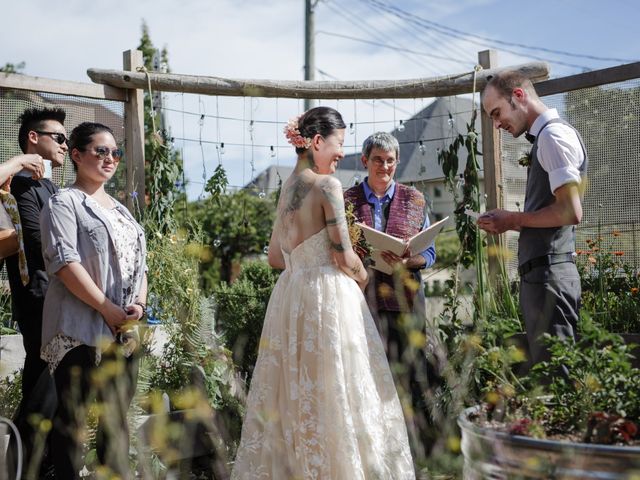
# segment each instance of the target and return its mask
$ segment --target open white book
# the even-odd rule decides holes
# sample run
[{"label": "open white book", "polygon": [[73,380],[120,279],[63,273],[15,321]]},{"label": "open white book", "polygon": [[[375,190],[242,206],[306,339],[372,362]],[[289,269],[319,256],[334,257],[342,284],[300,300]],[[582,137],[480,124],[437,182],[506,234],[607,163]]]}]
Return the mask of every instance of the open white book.
[{"label": "open white book", "polygon": [[448,216],[443,219],[431,225],[426,229],[413,236],[406,241],[383,232],[374,229],[362,223],[355,223],[361,228],[365,238],[372,248],[371,257],[372,262],[371,266],[375,269],[387,274],[391,274],[393,270],[391,266],[383,260],[381,253],[383,251],[390,251],[401,257],[408,245],[410,255],[414,255],[423,251],[432,244],[435,238],[441,230],[449,217]]}]

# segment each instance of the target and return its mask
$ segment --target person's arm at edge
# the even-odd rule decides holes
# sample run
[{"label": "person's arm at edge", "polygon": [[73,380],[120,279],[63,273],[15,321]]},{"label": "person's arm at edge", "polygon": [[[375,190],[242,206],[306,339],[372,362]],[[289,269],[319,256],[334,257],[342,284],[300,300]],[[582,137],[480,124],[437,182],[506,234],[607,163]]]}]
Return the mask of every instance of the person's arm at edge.
[{"label": "person's arm at edge", "polygon": [[0,185],[4,185],[7,180],[14,175],[24,169],[26,169],[32,172],[32,178],[37,179],[41,178],[44,174],[44,167],[42,157],[37,154],[23,154],[12,157],[0,165]]},{"label": "person's arm at edge", "polygon": [[478,220],[478,226],[490,233],[502,233],[508,230],[520,231],[522,227],[531,228],[548,228],[579,224],[582,219],[582,209],[580,191],[580,186],[574,181],[561,186],[554,191],[555,198],[553,203],[539,210],[532,212],[515,212],[498,209],[492,210],[480,216]]}]

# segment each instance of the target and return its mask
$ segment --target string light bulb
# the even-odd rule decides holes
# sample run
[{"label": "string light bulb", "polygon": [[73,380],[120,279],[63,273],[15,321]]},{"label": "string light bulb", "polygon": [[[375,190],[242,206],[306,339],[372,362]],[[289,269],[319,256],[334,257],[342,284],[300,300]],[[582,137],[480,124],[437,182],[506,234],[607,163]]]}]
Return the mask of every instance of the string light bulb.
[{"label": "string light bulb", "polygon": [[355,124],[351,123],[349,125],[349,132],[352,136],[355,132],[355,130],[354,125]]},{"label": "string light bulb", "polygon": [[426,149],[424,145],[423,140],[420,140],[419,143],[419,150],[422,155],[424,155],[426,151]]},{"label": "string light bulb", "polygon": [[259,193],[258,196],[260,199],[264,199],[266,196],[266,194],[263,188]]},{"label": "string light bulb", "polygon": [[221,246],[222,241],[218,238],[216,238],[213,243],[214,247],[216,247],[217,248]]},{"label": "string light bulb", "polygon": [[270,157],[272,158],[276,157],[276,154],[275,149],[273,145],[271,145],[270,148]]},{"label": "string light bulb", "polygon": [[405,130],[405,126],[403,120],[399,120],[399,124],[397,128],[397,131],[400,132],[404,132]]},{"label": "string light bulb", "polygon": [[220,155],[224,155],[225,151],[225,146],[224,142],[221,142],[218,148],[219,148],[219,151]]}]

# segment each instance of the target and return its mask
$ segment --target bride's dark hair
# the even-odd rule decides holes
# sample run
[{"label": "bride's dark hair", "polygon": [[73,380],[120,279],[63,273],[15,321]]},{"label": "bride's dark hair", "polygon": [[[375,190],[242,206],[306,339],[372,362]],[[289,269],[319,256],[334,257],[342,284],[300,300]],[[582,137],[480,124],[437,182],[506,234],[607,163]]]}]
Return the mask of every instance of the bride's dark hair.
[{"label": "bride's dark hair", "polygon": [[[321,107],[323,106],[310,109],[301,116],[298,121],[298,127],[301,136],[312,139],[317,133],[325,137],[331,135],[335,130],[347,128],[340,113],[336,110],[330,107]],[[299,154],[303,153],[306,149],[298,146],[295,153]]]}]

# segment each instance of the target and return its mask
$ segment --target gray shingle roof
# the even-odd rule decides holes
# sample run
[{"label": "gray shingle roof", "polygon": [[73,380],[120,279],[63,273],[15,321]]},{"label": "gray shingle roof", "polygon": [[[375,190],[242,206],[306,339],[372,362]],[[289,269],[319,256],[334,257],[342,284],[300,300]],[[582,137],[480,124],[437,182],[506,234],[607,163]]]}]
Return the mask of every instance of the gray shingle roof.
[{"label": "gray shingle roof", "polygon": [[[472,115],[472,101],[466,98],[458,97],[437,98],[437,99],[413,117],[403,121],[404,130],[400,131],[396,128],[391,132],[398,140],[400,144],[400,160],[396,173],[396,180],[402,183],[409,183],[421,181],[438,179],[443,176],[441,167],[437,161],[437,154],[439,149],[448,147],[454,137],[460,133],[465,134]],[[362,170],[360,154],[349,154],[339,163],[338,174],[342,170]],[[460,164],[459,173],[463,172],[467,154],[464,148],[459,151]],[[481,144],[481,131],[479,113],[476,122],[476,130],[479,136],[479,150],[482,151]],[[481,171],[479,176],[482,178],[483,161],[481,155],[478,159]],[[419,148],[422,139],[423,150]],[[367,176],[365,171],[362,176]]]}]

